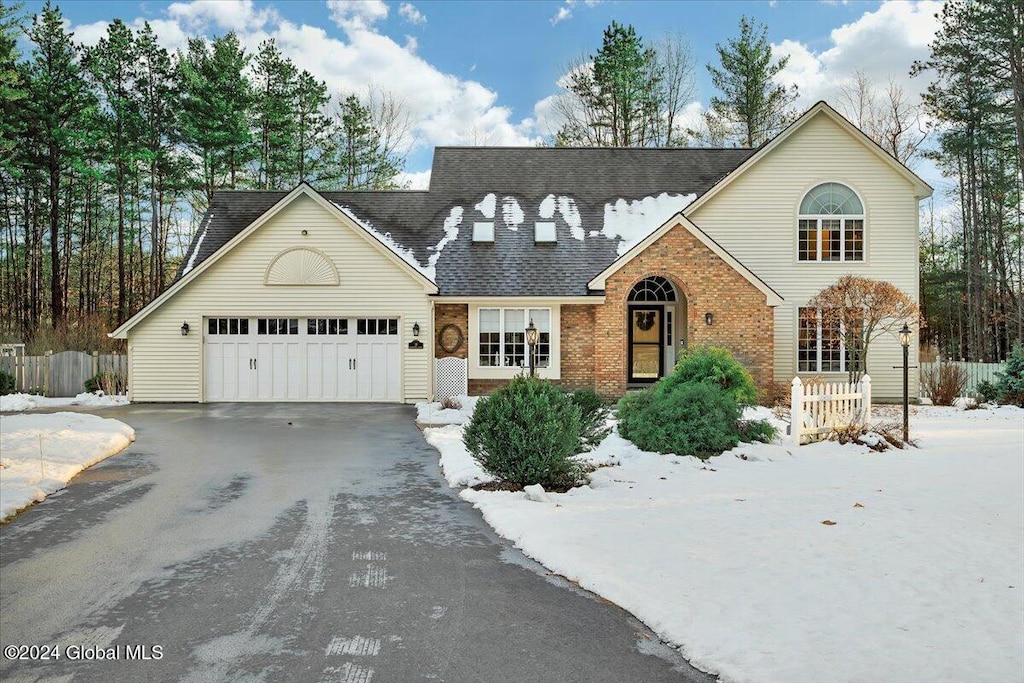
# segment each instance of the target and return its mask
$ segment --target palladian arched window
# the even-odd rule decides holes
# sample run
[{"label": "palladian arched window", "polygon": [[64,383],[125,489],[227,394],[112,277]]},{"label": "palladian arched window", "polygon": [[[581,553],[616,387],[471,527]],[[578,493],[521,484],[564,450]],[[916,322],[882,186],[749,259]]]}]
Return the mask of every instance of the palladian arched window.
[{"label": "palladian arched window", "polygon": [[800,261],[824,261],[828,262],[851,261],[862,261],[864,257],[864,225],[865,215],[863,205],[857,194],[847,186],[833,182],[827,182],[816,186],[807,193],[800,204],[799,217],[798,257]]}]

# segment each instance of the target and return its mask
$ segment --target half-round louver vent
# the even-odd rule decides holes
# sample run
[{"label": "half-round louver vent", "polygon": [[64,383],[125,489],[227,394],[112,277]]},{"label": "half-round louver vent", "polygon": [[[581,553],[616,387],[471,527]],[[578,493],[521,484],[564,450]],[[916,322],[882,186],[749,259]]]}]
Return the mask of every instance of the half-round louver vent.
[{"label": "half-round louver vent", "polygon": [[266,272],[265,285],[339,285],[339,278],[337,269],[328,257],[321,252],[310,248],[298,247],[286,250],[273,259]]}]

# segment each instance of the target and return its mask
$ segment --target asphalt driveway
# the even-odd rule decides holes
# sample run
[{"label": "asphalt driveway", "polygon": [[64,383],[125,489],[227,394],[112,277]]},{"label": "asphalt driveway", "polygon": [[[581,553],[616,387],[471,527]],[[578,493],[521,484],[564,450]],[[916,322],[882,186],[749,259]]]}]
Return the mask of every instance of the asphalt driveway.
[{"label": "asphalt driveway", "polygon": [[129,449],[80,475],[70,486],[0,528],[0,645],[44,646],[58,661],[0,661],[0,680],[23,681],[337,681],[346,683],[452,681],[713,681],[693,669],[627,613],[552,576],[494,535],[471,506],[459,500],[439,476],[436,454],[413,425],[414,410],[403,406],[298,404],[196,406],[139,405],[96,412],[133,425],[138,439]]}]

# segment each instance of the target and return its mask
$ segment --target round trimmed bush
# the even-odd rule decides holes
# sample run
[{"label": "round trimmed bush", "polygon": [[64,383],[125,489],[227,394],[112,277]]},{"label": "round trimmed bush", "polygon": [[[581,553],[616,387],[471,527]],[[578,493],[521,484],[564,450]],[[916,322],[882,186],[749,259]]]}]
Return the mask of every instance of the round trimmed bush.
[{"label": "round trimmed bush", "polygon": [[570,488],[584,479],[584,466],[573,457],[587,448],[583,438],[582,410],[565,391],[541,379],[526,377],[518,377],[477,403],[473,416],[464,433],[464,444],[486,472],[505,482],[522,486],[540,484],[546,488]]},{"label": "round trimmed bush", "polygon": [[686,350],[678,361],[672,373],[659,382],[659,386],[670,388],[683,383],[698,382],[717,386],[727,392],[740,407],[757,406],[759,394],[750,372],[727,349],[711,346],[701,346]]},{"label": "round trimmed bush", "polygon": [[717,455],[736,446],[740,440],[737,425],[742,410],[735,399],[724,389],[714,384],[699,382],[685,382],[670,384],[659,384],[647,391],[628,394],[619,402],[619,434],[644,450],[681,455],[693,455],[704,459]]}]

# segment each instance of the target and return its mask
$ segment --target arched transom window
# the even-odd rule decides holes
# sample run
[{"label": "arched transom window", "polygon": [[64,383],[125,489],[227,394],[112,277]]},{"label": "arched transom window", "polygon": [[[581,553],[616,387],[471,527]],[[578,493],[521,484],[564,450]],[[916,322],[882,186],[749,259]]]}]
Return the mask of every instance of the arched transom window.
[{"label": "arched transom window", "polygon": [[807,193],[801,203],[799,213],[798,257],[800,261],[862,261],[864,257],[864,211],[862,202],[855,192],[841,183],[829,182],[816,186]]},{"label": "arched transom window", "polygon": [[634,286],[629,295],[628,300],[631,301],[654,302],[672,302],[676,301],[676,295],[674,287],[666,278],[658,276],[650,276],[639,282]]}]

